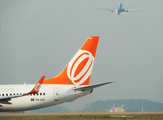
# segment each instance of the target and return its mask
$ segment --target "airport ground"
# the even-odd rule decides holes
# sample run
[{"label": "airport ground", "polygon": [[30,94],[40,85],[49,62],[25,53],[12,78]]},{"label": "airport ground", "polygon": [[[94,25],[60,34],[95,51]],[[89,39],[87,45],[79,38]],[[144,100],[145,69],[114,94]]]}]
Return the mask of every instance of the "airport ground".
[{"label": "airport ground", "polygon": [[90,112],[86,113],[0,113],[0,120],[4,119],[7,120],[17,120],[21,119],[26,120],[60,120],[74,120],[78,119],[89,120],[100,120],[104,119],[113,120],[163,120],[163,112],[123,112],[119,113],[113,112],[112,113],[108,112]]},{"label": "airport ground", "polygon": [[124,117],[117,117],[119,118],[111,117],[104,117],[106,118],[102,117],[97,117],[99,118],[95,117],[91,117],[87,118],[89,117],[76,118],[78,117],[74,118],[65,118],[67,117],[63,118],[52,117],[50,118],[14,118],[4,119],[0,119],[1,120],[163,120],[163,117],[135,117],[133,118],[129,117],[131,118],[127,117],[123,118]]}]

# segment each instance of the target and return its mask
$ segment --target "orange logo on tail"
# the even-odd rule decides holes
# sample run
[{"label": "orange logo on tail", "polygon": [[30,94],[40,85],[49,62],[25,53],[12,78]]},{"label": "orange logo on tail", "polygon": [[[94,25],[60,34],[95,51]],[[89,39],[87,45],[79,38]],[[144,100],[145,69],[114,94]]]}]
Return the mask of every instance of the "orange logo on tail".
[{"label": "orange logo on tail", "polygon": [[40,92],[39,91],[41,87],[41,84],[39,83],[37,84],[36,84],[35,88],[34,88],[36,92]]},{"label": "orange logo on tail", "polygon": [[71,81],[75,84],[81,84],[85,82],[89,77],[91,74],[92,69],[94,60],[94,58],[90,52],[82,50],[80,50],[76,56],[72,59],[68,66],[67,73],[68,76]]}]

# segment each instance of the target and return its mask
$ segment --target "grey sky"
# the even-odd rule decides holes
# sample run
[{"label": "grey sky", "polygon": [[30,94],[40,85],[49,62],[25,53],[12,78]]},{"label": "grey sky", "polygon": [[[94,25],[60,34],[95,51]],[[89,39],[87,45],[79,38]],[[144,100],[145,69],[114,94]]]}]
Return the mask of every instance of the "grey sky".
[{"label": "grey sky", "polygon": [[[42,75],[45,75],[47,79],[58,75],[89,36],[96,35],[100,36],[100,39],[98,47],[93,71],[90,83],[97,83],[109,81],[114,81],[114,83],[94,90],[92,94],[77,100],[72,103],[66,103],[62,105],[73,110],[82,108],[86,104],[98,100],[140,98],[163,103],[163,46],[163,13],[162,0],[132,0],[83,0],[69,0],[65,1],[57,0],[42,1],[14,0],[0,0],[0,71],[0,84],[21,84],[25,82],[30,83],[30,84],[38,81]],[[97,10],[97,8],[116,8],[121,1],[124,8],[143,8],[142,10],[127,12],[129,13],[121,13],[119,16],[114,13],[107,11]]]}]

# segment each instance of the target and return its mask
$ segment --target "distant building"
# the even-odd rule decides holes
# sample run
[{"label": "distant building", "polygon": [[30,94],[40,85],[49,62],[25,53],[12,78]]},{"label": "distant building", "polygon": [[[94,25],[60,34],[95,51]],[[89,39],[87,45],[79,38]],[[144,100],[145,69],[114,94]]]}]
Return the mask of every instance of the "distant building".
[{"label": "distant building", "polygon": [[144,111],[142,106],[141,112],[143,112]]},{"label": "distant building", "polygon": [[111,111],[109,112],[125,112],[125,109],[121,107],[115,107],[113,103],[113,108],[109,110]]}]

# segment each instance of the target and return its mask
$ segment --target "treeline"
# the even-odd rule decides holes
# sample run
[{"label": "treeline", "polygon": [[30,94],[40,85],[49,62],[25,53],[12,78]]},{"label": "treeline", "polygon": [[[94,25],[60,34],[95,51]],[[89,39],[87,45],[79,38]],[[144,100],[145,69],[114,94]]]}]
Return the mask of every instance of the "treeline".
[{"label": "treeline", "polygon": [[143,110],[145,112],[154,112],[163,111],[163,103],[148,101],[150,100],[138,99],[129,99],[125,100],[120,99],[116,100],[112,100],[102,101],[102,100],[94,102],[90,104],[86,105],[86,107],[79,112],[107,112],[108,110],[108,112],[113,108],[113,104],[116,107],[120,107],[124,109],[125,109],[126,112],[141,112]]},{"label": "treeline", "polygon": [[[88,104],[81,110],[76,111],[72,111],[60,105],[50,107],[36,110],[28,111],[24,111],[27,112],[39,113],[43,113],[60,112],[58,113],[65,112],[108,112],[113,108],[113,104],[116,107],[120,107],[124,109],[126,113],[127,112],[141,112],[143,110],[145,112],[156,112],[163,111],[163,103],[148,101],[150,100],[138,99],[128,99],[126,100],[119,99],[115,100],[109,100],[103,101],[101,100]],[[72,104],[73,106],[73,103]]]}]

